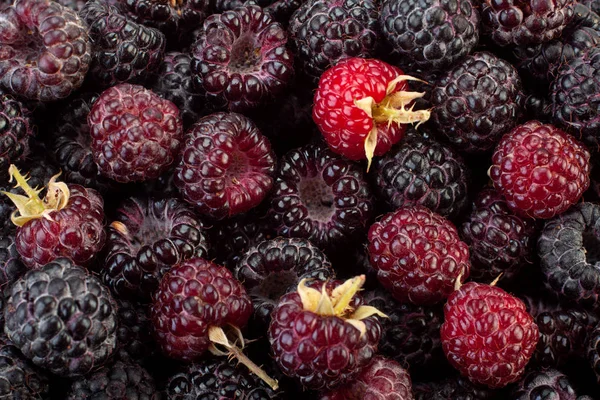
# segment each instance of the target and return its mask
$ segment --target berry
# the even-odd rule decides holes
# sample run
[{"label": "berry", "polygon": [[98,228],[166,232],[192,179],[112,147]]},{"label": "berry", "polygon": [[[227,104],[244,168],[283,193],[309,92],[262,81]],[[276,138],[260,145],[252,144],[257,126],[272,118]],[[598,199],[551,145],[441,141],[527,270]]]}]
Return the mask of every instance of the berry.
[{"label": "berry", "polygon": [[280,159],[277,177],[272,191],[271,204],[268,215],[272,225],[279,236],[305,238],[320,248],[329,251],[341,249],[361,238],[365,233],[374,213],[371,191],[360,168],[351,162],[329,151],[325,146],[311,144],[289,152]]},{"label": "berry", "polygon": [[463,282],[469,275],[470,266],[468,246],[460,240],[457,230],[450,222],[426,208],[418,206],[407,208],[401,208],[384,216],[370,228],[368,235],[369,244],[368,249],[372,266],[376,269],[379,282],[400,302],[408,302],[418,305],[430,305],[441,302],[453,292],[456,280]]},{"label": "berry", "polygon": [[104,367],[90,375],[74,382],[73,383],[66,400],[97,399],[116,400],[125,399],[148,400],[157,400],[157,395],[153,379],[148,372],[141,367],[135,364],[128,364],[119,361],[108,367]]},{"label": "berry", "polygon": [[594,13],[599,14],[600,12],[600,1],[596,0],[582,0],[577,3],[579,4],[584,5],[590,8]]},{"label": "berry", "polygon": [[192,126],[199,118],[204,108],[205,98],[197,92],[193,84],[191,68],[191,56],[185,53],[177,52],[167,52],[158,70],[155,74],[152,90],[160,96],[174,103],[180,110],[184,128],[186,130]]},{"label": "berry", "polygon": [[369,365],[365,367],[355,381],[338,389],[321,396],[320,400],[341,400],[354,399],[385,400],[412,400],[411,380],[408,372],[401,367],[398,363],[380,356],[375,356]]},{"label": "berry", "polygon": [[240,114],[230,113],[215,113],[203,118],[197,122],[187,134],[182,150],[180,162],[175,171],[175,184],[186,201],[195,207],[199,213],[218,220],[248,211],[258,205],[266,196],[272,186],[276,163],[276,159],[269,142],[259,131],[250,119]]},{"label": "berry", "polygon": [[375,315],[384,316],[381,312],[370,306],[363,305],[363,298],[355,294],[364,283],[365,277],[360,276],[344,282],[312,280],[307,286],[306,280],[302,280],[295,291],[290,292],[283,296],[272,313],[272,320],[268,331],[269,339],[274,358],[283,373],[298,380],[305,387],[316,390],[333,389],[356,379],[360,374],[360,370],[368,365],[375,353],[376,347],[381,335],[381,327]]},{"label": "berry", "polygon": [[496,392],[489,389],[476,386],[471,383],[467,380],[461,377],[446,379],[440,382],[422,383],[413,385],[414,396],[414,400],[488,400],[497,399]]},{"label": "berry", "polygon": [[117,212],[116,219],[108,228],[108,237],[105,250],[106,254],[102,275],[104,283],[120,298],[135,298],[147,302],[158,287],[162,277],[171,267],[191,258],[207,256],[208,250],[207,236],[203,224],[184,203],[176,199],[144,199],[130,198],[123,203]]},{"label": "berry", "polygon": [[426,207],[442,216],[453,219],[463,212],[467,205],[467,189],[468,171],[461,157],[449,148],[433,140],[427,139],[413,132],[409,132],[405,138],[395,147],[375,162],[375,185],[381,197],[392,210],[403,207],[418,205]]},{"label": "berry", "polygon": [[156,345],[152,333],[152,326],[150,318],[150,311],[147,305],[141,305],[126,301],[118,301],[118,327],[116,332],[117,346],[115,353],[117,359],[126,363],[143,363],[152,359],[156,352]]},{"label": "berry", "polygon": [[282,94],[293,75],[292,54],[287,48],[287,34],[281,25],[273,20],[268,12],[255,5],[247,5],[236,9],[212,15],[205,20],[200,34],[192,47],[192,71],[194,83],[198,89],[205,93],[209,102],[216,107],[225,108],[235,112],[247,111],[265,103]]},{"label": "berry", "polygon": [[471,278],[478,281],[490,282],[502,274],[502,281],[511,280],[523,269],[533,264],[533,260],[536,235],[536,227],[533,220],[522,218],[514,213],[509,207],[506,201],[498,191],[492,188],[485,188],[477,196],[473,204],[472,211],[460,228],[459,232],[463,241],[469,245],[471,265]]},{"label": "berry", "polygon": [[491,388],[500,388],[518,380],[523,373],[526,365],[533,354],[539,337],[539,330],[532,317],[527,313],[525,305],[522,301],[497,287],[473,282],[469,282],[450,295],[444,309],[444,322],[441,328],[441,337],[443,349],[450,363],[474,383],[485,385]]},{"label": "berry", "polygon": [[600,384],[600,323],[594,327],[589,334],[587,343],[586,354],[587,358],[598,381]]},{"label": "berry", "polygon": [[373,0],[310,0],[303,3],[291,17],[289,29],[295,54],[304,71],[316,79],[327,69],[344,59],[354,57],[368,58],[374,55],[378,39],[377,24],[378,7]]},{"label": "berry", "polygon": [[478,52],[467,57],[443,74],[431,92],[432,120],[437,130],[453,145],[460,150],[472,153],[482,153],[493,149],[499,141],[503,134],[511,130],[516,124],[521,112],[518,102],[522,89],[521,81],[515,68],[507,62],[488,52]]},{"label": "berry", "polygon": [[596,267],[600,255],[597,250],[600,239],[600,206],[592,203],[579,203],[564,213],[546,222],[540,234],[538,241],[538,251],[541,269],[548,287],[566,300],[592,306],[597,304],[600,294],[600,273]]},{"label": "berry", "polygon": [[314,279],[325,280],[334,278],[335,274],[331,264],[325,254],[306,239],[288,238],[277,238],[259,243],[246,251],[235,267],[234,276],[242,282],[253,302],[255,315],[259,320],[268,324],[271,312],[276,306],[281,296],[291,289],[295,289],[302,279]]},{"label": "berry", "polygon": [[76,12],[50,0],[17,0],[11,6],[0,10],[0,18],[4,21],[0,41],[2,48],[0,52],[0,85],[11,94],[33,100],[50,101],[65,98],[81,86],[91,63],[91,45],[85,24]]},{"label": "berry", "polygon": [[110,189],[114,189],[114,182],[101,175],[97,165],[94,161],[91,145],[92,141],[90,134],[90,128],[87,121],[87,117],[93,104],[99,96],[95,94],[89,93],[74,99],[67,104],[64,111],[58,118],[52,133],[52,150],[55,158],[60,167],[66,182],[73,183],[86,187],[93,188],[102,192],[106,192]]},{"label": "berry", "polygon": [[0,287],[10,286],[27,271],[27,268],[21,260],[16,247],[14,236],[10,234],[5,236],[0,236]]},{"label": "berry", "polygon": [[157,95],[141,86],[128,84],[120,84],[104,91],[93,105],[88,116],[88,123],[91,128],[92,144],[92,151],[100,172],[104,175],[119,182],[141,181],[159,177],[174,161],[183,138],[183,128],[178,109],[174,104],[157,96]]},{"label": "berry", "polygon": [[237,367],[227,361],[213,360],[189,365],[184,372],[173,375],[169,380],[166,386],[166,394],[170,400],[209,399],[264,400],[274,400],[281,397],[265,385],[253,375],[248,373],[243,367]]},{"label": "berry", "polygon": [[507,200],[507,205],[518,214],[530,218],[548,219],[563,212],[577,202],[589,185],[590,155],[586,148],[572,137],[554,126],[536,121],[530,121],[515,128],[504,136],[496,148],[492,160],[492,165],[488,173],[494,185]]},{"label": "berry", "polygon": [[5,400],[31,400],[45,398],[49,393],[49,385],[50,381],[47,374],[29,363],[15,347],[9,344],[3,343],[0,346],[0,399]]},{"label": "berry", "polygon": [[505,46],[513,44],[520,45],[537,44],[549,41],[560,36],[563,30],[570,22],[574,15],[574,0],[553,0],[542,2],[527,0],[520,1],[510,0],[496,1],[486,0],[482,3],[481,10],[483,32],[488,35],[500,46]]},{"label": "berry", "polygon": [[600,48],[593,47],[575,57],[560,68],[550,90],[553,104],[552,114],[555,122],[560,126],[572,133],[583,141],[593,151],[600,151],[600,137],[598,133],[600,126],[600,110],[596,105],[598,94],[600,90]]},{"label": "berry", "polygon": [[95,85],[106,88],[123,82],[138,83],[143,83],[160,64],[164,55],[166,41],[164,35],[159,31],[131,21],[107,0],[91,0],[85,5],[80,14],[85,20],[89,27],[90,38],[94,44],[92,55],[93,60],[89,75]]},{"label": "berry", "polygon": [[96,254],[101,250],[105,240],[103,199],[97,191],[77,185],[70,185],[56,181],[58,174],[51,178],[43,201],[38,195],[40,191],[32,188],[25,177],[12,165],[9,170],[10,176],[17,181],[17,186],[25,192],[26,196],[4,192],[15,204],[17,208],[11,216],[11,220],[17,227],[15,242],[16,248],[24,264],[31,268],[38,268],[59,257],[67,257],[79,265],[86,266],[92,262]]},{"label": "berry", "polygon": [[24,160],[29,152],[29,141],[33,133],[33,123],[30,117],[29,112],[20,102],[7,95],[0,95],[0,180],[4,180],[5,175],[10,165]]},{"label": "berry", "polygon": [[[283,26],[287,26],[290,21],[292,15],[295,11],[304,2],[301,0],[253,0],[253,3],[257,4],[271,15],[276,21],[281,23]],[[218,14],[225,11],[232,10],[243,6],[248,2],[244,0],[215,0],[214,8]]]},{"label": "berry", "polygon": [[525,376],[518,384],[513,391],[511,398],[515,400],[534,400],[541,399],[576,400],[577,395],[567,376],[556,370],[552,369],[546,370],[532,371]]},{"label": "berry", "polygon": [[413,111],[411,104],[413,100],[423,96],[423,93],[408,92],[408,80],[416,80],[405,75],[403,71],[396,67],[375,59],[350,58],[340,62],[322,74],[314,97],[313,118],[330,148],[335,152],[353,160],[367,159],[370,165],[373,155],[382,155],[403,137],[407,124],[416,122],[421,123],[429,119],[430,114],[428,110]]},{"label": "berry", "polygon": [[382,334],[378,349],[381,354],[397,361],[405,368],[413,369],[429,366],[443,356],[441,350],[440,329],[443,319],[441,307],[426,307],[413,305],[409,303],[399,303],[386,291],[378,289],[365,294],[365,302],[386,314],[388,318],[381,319],[382,328]]},{"label": "berry", "polygon": [[395,1],[391,0],[383,0],[379,21],[383,34],[391,46],[397,57],[400,67],[412,70],[417,69],[429,73],[445,69],[469,54],[475,47],[479,40],[479,28],[480,18],[477,9],[470,0],[428,0],[424,1],[408,0]]},{"label": "berry", "polygon": [[5,332],[13,343],[35,364],[59,376],[73,377],[86,374],[105,363],[114,351],[116,343],[116,304],[109,292],[97,278],[65,258],[60,258],[37,270],[28,272],[14,284],[9,292],[5,310],[6,325]]}]

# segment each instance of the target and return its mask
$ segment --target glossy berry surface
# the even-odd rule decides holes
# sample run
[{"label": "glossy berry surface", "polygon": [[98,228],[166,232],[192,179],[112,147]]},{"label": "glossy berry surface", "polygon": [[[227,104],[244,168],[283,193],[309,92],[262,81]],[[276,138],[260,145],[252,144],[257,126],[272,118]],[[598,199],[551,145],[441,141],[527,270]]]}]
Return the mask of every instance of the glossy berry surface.
[{"label": "glossy berry surface", "polygon": [[518,384],[512,394],[512,398],[516,400],[552,399],[578,399],[575,390],[566,375],[554,369],[550,369],[543,371],[532,371],[525,376]]},{"label": "glossy berry surface", "polygon": [[212,15],[205,20],[200,34],[192,47],[192,71],[196,87],[204,92],[211,103],[235,112],[245,111],[266,103],[282,93],[293,75],[293,56],[287,48],[287,33],[281,25],[273,20],[270,14],[255,5],[247,5],[236,9]]},{"label": "glossy berry surface", "polygon": [[57,375],[71,377],[87,374],[107,361],[116,348],[117,306],[110,293],[97,278],[65,258],[60,258],[38,270],[28,272],[14,284],[8,293],[5,314],[6,321],[5,332],[13,344],[20,349],[23,354],[35,364]]},{"label": "glossy berry surface", "polygon": [[306,238],[321,249],[330,249],[340,248],[355,241],[366,232],[374,212],[371,191],[359,166],[333,153],[324,146],[310,144],[289,152],[281,158],[271,197],[268,217],[274,230],[280,236]]},{"label": "glossy berry surface", "polygon": [[94,159],[103,175],[119,182],[141,181],[159,177],[174,161],[182,141],[183,129],[179,111],[175,105],[139,85],[119,84],[103,92],[93,106],[88,116],[88,123],[91,128],[92,148]]},{"label": "glossy berry surface", "polygon": [[184,199],[194,207],[199,214],[218,220],[248,211],[258,205],[266,196],[273,184],[276,162],[275,156],[271,149],[268,139],[260,133],[255,124],[248,118],[240,114],[232,113],[215,113],[201,119],[191,129],[186,136],[181,155],[181,160],[175,169],[175,183]]},{"label": "glossy berry surface", "polygon": [[50,389],[50,381],[48,375],[40,369],[34,366],[28,361],[23,356],[12,344],[6,343],[0,344],[0,399],[6,400],[15,399],[33,400],[48,396]]},{"label": "glossy berry surface", "polygon": [[24,264],[21,260],[16,248],[14,235],[9,234],[4,236],[0,236],[0,286],[3,287],[7,285],[9,286],[13,283],[29,269]]},{"label": "glossy berry surface", "polygon": [[125,201],[118,210],[115,221],[108,227],[108,235],[105,251],[106,255],[102,272],[103,281],[118,297],[148,301],[158,287],[163,275],[173,266],[193,257],[205,257],[208,252],[208,243],[206,231],[202,223],[188,206],[180,200],[172,198],[166,199],[140,199],[132,198]]},{"label": "glossy berry surface", "polygon": [[441,337],[443,349],[450,363],[473,382],[493,388],[503,387],[520,379],[538,341],[539,330],[532,317],[527,312],[523,302],[498,287],[473,282],[469,282],[456,291],[449,297],[444,309],[444,322],[441,328]]},{"label": "glossy berry surface", "polygon": [[538,121],[530,121],[515,128],[504,136],[496,148],[492,160],[492,165],[488,173],[495,186],[506,199],[509,207],[518,214],[530,218],[547,219],[563,212],[577,202],[589,185],[590,161],[589,151],[580,143],[570,135],[550,124],[544,124]]},{"label": "glossy berry surface", "polygon": [[33,122],[30,117],[27,109],[18,101],[7,95],[0,95],[0,171],[1,175],[0,180],[6,180],[6,173],[10,165],[22,161],[29,152],[29,142],[33,133]]},{"label": "glossy berry surface", "polygon": [[244,327],[252,313],[252,303],[243,287],[226,268],[200,258],[192,258],[172,268],[163,278],[154,299],[151,316],[154,326],[156,339],[163,352],[171,358],[187,361],[197,360],[208,350],[209,344],[208,329],[212,326],[218,327],[230,325],[240,328]]},{"label": "glossy berry surface", "polygon": [[158,353],[158,349],[153,336],[153,332],[152,323],[150,319],[150,307],[146,304],[142,304],[126,301],[121,301],[117,300],[118,325],[116,333],[117,343],[117,347],[115,351],[115,358],[125,363],[145,365],[149,364]]},{"label": "glossy berry surface", "polygon": [[65,98],[81,86],[92,61],[91,52],[91,44],[85,24],[76,12],[50,0],[19,0],[0,11],[0,18],[4,21],[0,43],[2,47],[0,54],[0,85],[13,95],[33,100],[50,101]]},{"label": "glossy berry surface", "polygon": [[470,269],[469,250],[466,244],[460,240],[457,230],[449,221],[421,206],[415,206],[408,208],[401,208],[392,213],[384,215],[381,220],[372,225],[368,234],[368,249],[372,266],[376,269],[379,282],[399,301],[422,305],[430,305],[441,302],[453,292],[456,280],[464,281],[468,277]]}]

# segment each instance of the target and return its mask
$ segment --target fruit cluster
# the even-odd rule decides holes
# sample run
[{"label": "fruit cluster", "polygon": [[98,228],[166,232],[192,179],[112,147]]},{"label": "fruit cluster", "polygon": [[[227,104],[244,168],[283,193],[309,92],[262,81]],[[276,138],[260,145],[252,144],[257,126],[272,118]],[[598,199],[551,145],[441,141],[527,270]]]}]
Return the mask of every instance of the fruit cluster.
[{"label": "fruit cluster", "polygon": [[600,400],[600,178],[597,157],[600,145],[600,0],[125,0],[1,0],[0,9],[0,400],[301,400]]}]

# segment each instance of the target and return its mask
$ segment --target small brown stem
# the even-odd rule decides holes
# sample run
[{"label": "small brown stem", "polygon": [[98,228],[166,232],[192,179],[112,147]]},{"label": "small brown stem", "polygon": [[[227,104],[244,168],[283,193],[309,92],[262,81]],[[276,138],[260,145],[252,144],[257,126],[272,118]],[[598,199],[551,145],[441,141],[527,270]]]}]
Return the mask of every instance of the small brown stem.
[{"label": "small brown stem", "polygon": [[256,375],[261,379],[274,390],[278,390],[278,381],[268,376],[266,372],[246,356],[243,353],[237,346],[233,346],[229,348],[230,353],[241,363],[247,367],[250,371]]}]

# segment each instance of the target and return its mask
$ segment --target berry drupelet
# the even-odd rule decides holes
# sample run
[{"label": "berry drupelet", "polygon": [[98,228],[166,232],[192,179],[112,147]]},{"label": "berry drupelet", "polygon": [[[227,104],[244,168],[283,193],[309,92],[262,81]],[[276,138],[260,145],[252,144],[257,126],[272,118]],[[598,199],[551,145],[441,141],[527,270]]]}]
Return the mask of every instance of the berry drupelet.
[{"label": "berry drupelet", "polygon": [[531,371],[519,382],[513,390],[511,399],[518,400],[534,400],[541,399],[574,400],[579,399],[567,376],[560,372],[554,369],[546,369],[548,370]]},{"label": "berry drupelet", "polygon": [[115,185],[113,181],[101,175],[92,152],[92,140],[87,118],[92,106],[99,96],[90,92],[75,98],[66,104],[64,110],[58,117],[54,128],[51,133],[52,149],[54,157],[59,165],[66,182],[73,183],[98,190],[102,193],[106,193],[109,189],[114,189]]},{"label": "berry drupelet", "polygon": [[70,185],[56,181],[58,174],[51,178],[47,186],[45,196],[42,200],[39,195],[43,189],[34,189],[14,165],[10,166],[9,171],[11,178],[16,181],[18,186],[26,195],[4,192],[15,205],[17,209],[11,214],[11,220],[17,227],[15,239],[16,248],[24,264],[31,268],[38,268],[59,257],[68,257],[79,265],[86,266],[90,264],[96,255],[102,248],[106,235],[104,231],[104,203],[99,193],[92,189],[88,189],[78,185]]},{"label": "berry drupelet", "polygon": [[591,47],[560,67],[550,90],[553,104],[552,113],[554,120],[558,125],[582,140],[589,147],[591,151],[596,152],[600,150],[600,109],[597,105],[600,94],[600,48]]},{"label": "berry drupelet", "polygon": [[586,148],[574,138],[552,125],[534,121],[530,121],[515,128],[504,136],[496,148],[492,158],[492,165],[487,173],[498,191],[506,198],[508,206],[518,214],[529,218],[548,219],[563,212],[579,200],[585,190],[590,186],[590,154]]},{"label": "berry drupelet", "polygon": [[225,108],[235,112],[247,111],[269,102],[283,92],[293,75],[292,54],[287,48],[287,34],[283,27],[272,19],[268,12],[255,5],[246,5],[239,8],[210,16],[205,21],[196,42],[192,46],[192,70],[194,83],[199,90],[206,94],[208,102],[219,108]]},{"label": "berry drupelet", "polygon": [[408,302],[418,305],[431,305],[444,301],[453,291],[456,280],[463,282],[469,275],[470,267],[468,246],[460,240],[456,228],[444,218],[421,206],[415,206],[408,208],[401,208],[384,216],[370,228],[368,235],[369,244],[368,249],[372,266],[377,270],[377,277],[382,286],[401,302]]},{"label": "berry drupelet", "polygon": [[538,253],[540,260],[540,266],[548,287],[566,300],[590,306],[597,306],[600,295],[600,272],[597,266],[600,259],[600,254],[598,250],[600,241],[600,205],[584,202],[576,205],[564,213],[546,222],[538,240]]},{"label": "berry drupelet", "polygon": [[115,222],[110,223],[105,251],[106,256],[102,272],[103,282],[120,298],[131,298],[147,302],[158,287],[162,277],[171,267],[193,257],[206,257],[208,252],[208,240],[203,224],[186,204],[177,199],[144,199],[130,198],[123,203],[117,213]]},{"label": "berry drupelet", "polygon": [[90,82],[98,87],[105,88],[124,82],[137,83],[144,83],[154,70],[158,68],[164,55],[166,40],[163,34],[159,31],[131,21],[107,0],[90,0],[80,12],[89,27],[89,33],[93,46],[93,60],[90,72]]},{"label": "berry drupelet", "polygon": [[469,245],[471,265],[471,279],[483,282],[491,282],[502,273],[502,280],[512,280],[523,269],[533,264],[536,236],[536,227],[533,220],[519,217],[509,208],[506,201],[498,191],[492,188],[485,188],[477,195],[470,214],[459,229],[460,237]]},{"label": "berry drupelet", "polygon": [[111,179],[124,183],[158,178],[174,162],[183,139],[183,127],[178,108],[171,102],[160,97],[141,86],[124,83],[110,88],[103,92],[93,105],[88,116],[88,123],[91,129],[93,156],[101,173]]},{"label": "berry drupelet", "polygon": [[90,375],[73,382],[66,400],[98,399],[113,400],[129,399],[142,400],[158,400],[157,391],[155,387],[154,380],[146,370],[135,364],[128,364],[118,361],[112,365],[104,367]]},{"label": "berry drupelet", "polygon": [[[270,14],[276,21],[281,23],[283,26],[287,26],[290,21],[292,14],[300,7],[303,2],[302,0],[252,0],[252,2],[258,5]],[[243,6],[248,2],[245,0],[214,0],[214,8],[217,13],[221,13],[228,10],[233,10]]]},{"label": "berry drupelet", "polygon": [[253,302],[255,315],[258,320],[268,325],[271,312],[276,306],[281,296],[291,289],[295,289],[302,279],[313,279],[326,280],[335,278],[335,273],[330,262],[324,253],[306,239],[290,238],[276,238],[271,240],[266,240],[248,249],[243,255],[235,267],[234,275],[244,286]]},{"label": "berry drupelet", "polygon": [[236,366],[226,360],[207,360],[199,363],[189,365],[186,370],[172,376],[166,385],[166,393],[169,400],[210,399],[261,400],[274,400],[279,399],[283,400],[283,396],[271,389],[253,375],[244,370],[244,367]]},{"label": "berry drupelet", "polygon": [[386,291],[377,289],[364,294],[365,302],[386,314],[388,318],[382,318],[380,321],[382,325],[382,335],[378,348],[381,354],[397,361],[404,367],[412,371],[418,368],[431,366],[444,356],[441,350],[440,329],[443,319],[442,307],[426,307],[413,305],[409,303],[399,303]]},{"label": "berry drupelet", "polygon": [[539,330],[532,317],[527,313],[525,303],[495,286],[469,282],[451,294],[444,308],[444,322],[441,328],[441,337],[443,349],[449,362],[474,383],[485,385],[491,388],[500,388],[520,379],[528,362],[532,356],[539,338]]},{"label": "berry drupelet", "polygon": [[431,92],[432,120],[437,132],[458,149],[470,153],[483,153],[493,149],[503,134],[511,130],[516,124],[521,112],[518,102],[522,89],[521,80],[515,68],[509,63],[488,52],[478,52],[467,57],[443,74]]},{"label": "berry drupelet", "polygon": [[359,276],[343,282],[314,280],[307,284],[307,280],[302,280],[295,291],[290,292],[283,296],[272,313],[272,319],[268,332],[270,344],[275,360],[283,373],[298,380],[304,387],[317,390],[330,390],[357,379],[362,369],[367,366],[374,356],[381,334],[381,326],[376,316],[386,316],[373,307],[363,305],[363,299],[357,293],[365,282],[365,276]]},{"label": "berry drupelet", "polygon": [[363,368],[356,380],[335,390],[325,393],[319,400],[339,400],[358,399],[381,400],[412,400],[412,387],[410,375],[396,362],[380,356],[375,356],[372,360],[370,364]]},{"label": "berry drupelet", "polygon": [[117,306],[110,293],[97,278],[65,258],[60,258],[46,265],[39,270],[30,271],[17,281],[10,290],[5,309],[5,332],[10,340],[35,364],[59,376],[73,377],[86,374],[105,363],[116,348]]},{"label": "berry drupelet", "polygon": [[445,69],[470,53],[477,46],[479,39],[479,27],[480,19],[478,11],[471,0],[427,0],[423,1],[411,0],[383,0],[379,17],[379,22],[384,36],[390,44],[400,66],[410,70],[420,70],[427,74]]},{"label": "berry drupelet", "polygon": [[382,155],[403,138],[407,123],[423,123],[429,119],[430,110],[413,110],[413,100],[423,97],[424,93],[408,92],[408,80],[418,80],[406,75],[398,68],[377,59],[350,58],[340,62],[321,75],[318,87],[314,97],[313,118],[330,148],[335,152],[353,160],[367,159],[369,168],[374,155]]},{"label": "berry drupelet", "polygon": [[0,236],[0,287],[10,286],[28,270],[25,264],[21,261],[15,242],[15,237],[11,234],[4,236]]},{"label": "berry drupelet", "polygon": [[266,196],[273,184],[273,177],[276,165],[276,158],[271,149],[268,139],[262,135],[250,119],[240,114],[223,112],[209,115],[198,121],[187,134],[181,153],[180,161],[175,171],[175,183],[183,198],[201,214],[216,220],[227,218],[237,214],[244,213],[257,206]]},{"label": "berry drupelet", "polygon": [[183,122],[184,129],[187,129],[197,122],[204,109],[205,97],[199,94],[193,85],[191,66],[191,56],[185,53],[177,52],[167,52],[158,70],[155,74],[152,89],[158,95],[172,102],[179,108]]},{"label": "berry drupelet", "polygon": [[14,346],[8,343],[0,343],[0,400],[33,400],[47,398],[50,390],[50,380],[46,372],[32,365],[23,356]]},{"label": "berry drupelet", "polygon": [[215,355],[234,357],[243,364],[275,390],[279,387],[276,381],[267,376],[265,372],[244,355],[238,345],[245,345],[240,329],[246,325],[252,313],[252,302],[241,283],[236,280],[228,269],[201,258],[192,258],[175,266],[164,276],[154,297],[151,313],[156,339],[163,352],[171,358],[190,362],[198,360],[208,351]]},{"label": "berry drupelet", "polygon": [[4,181],[8,175],[7,172],[10,165],[24,160],[29,152],[29,142],[33,133],[33,122],[28,111],[22,103],[7,95],[0,94],[0,181]]},{"label": "berry drupelet", "polygon": [[0,17],[4,22],[0,39],[1,48],[0,55],[0,85],[11,94],[31,100],[51,101],[68,97],[73,91],[80,87],[91,64],[91,45],[84,21],[74,11],[52,0],[17,0],[12,5],[1,10]]},{"label": "berry drupelet", "polygon": [[289,29],[295,55],[304,72],[316,80],[327,69],[346,58],[355,57],[368,58],[374,55],[378,41],[377,24],[378,8],[374,0],[310,0],[303,3],[291,17]]},{"label": "berry drupelet", "polygon": [[419,205],[423,206],[444,217],[452,219],[460,215],[467,205],[467,191],[468,171],[461,157],[450,148],[431,139],[427,139],[415,132],[409,132],[405,138],[389,152],[374,162],[375,186],[381,198],[385,200],[390,209],[394,210],[398,208]]},{"label": "berry drupelet", "polygon": [[574,0],[551,0],[540,2],[529,0],[520,1],[512,0],[503,0],[499,1],[485,0],[481,6],[481,13],[482,25],[484,34],[489,35],[499,46],[536,44],[549,41],[560,36],[563,30],[570,22],[574,15]]},{"label": "berry drupelet", "polygon": [[374,213],[371,191],[359,166],[329,151],[326,146],[311,144],[289,152],[281,158],[277,178],[274,184],[268,216],[277,235],[307,239],[320,248],[329,251],[341,249],[362,237],[367,230]]}]

